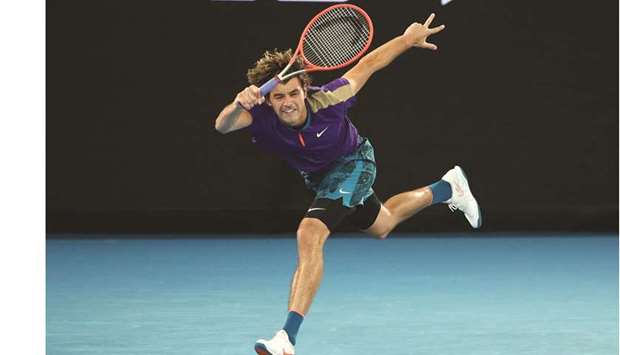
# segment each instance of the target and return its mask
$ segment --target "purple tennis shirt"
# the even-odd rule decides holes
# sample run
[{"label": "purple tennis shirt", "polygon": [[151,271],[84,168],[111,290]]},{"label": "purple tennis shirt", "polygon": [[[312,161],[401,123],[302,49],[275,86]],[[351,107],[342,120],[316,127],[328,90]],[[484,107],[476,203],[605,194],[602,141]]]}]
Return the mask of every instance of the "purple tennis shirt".
[{"label": "purple tennis shirt", "polygon": [[348,81],[344,78],[338,78],[321,87],[318,91],[308,93],[306,103],[308,118],[302,128],[294,128],[287,126],[281,122],[272,108],[265,103],[253,107],[250,112],[254,120],[250,126],[253,142],[261,148],[278,156],[287,161],[289,165],[300,171],[309,173],[321,171],[327,168],[336,160],[355,151],[361,141],[357,130],[347,116],[347,111],[355,101],[355,97]]}]

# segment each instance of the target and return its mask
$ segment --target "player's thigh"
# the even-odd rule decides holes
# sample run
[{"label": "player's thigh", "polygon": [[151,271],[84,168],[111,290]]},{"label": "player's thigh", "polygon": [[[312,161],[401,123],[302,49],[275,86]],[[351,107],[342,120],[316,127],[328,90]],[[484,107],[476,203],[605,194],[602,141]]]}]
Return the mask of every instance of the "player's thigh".
[{"label": "player's thigh", "polygon": [[311,221],[321,222],[321,224],[326,227],[328,233],[333,232],[336,227],[341,223],[344,218],[352,213],[356,209],[344,206],[342,198],[335,199],[319,198],[317,196],[307,211],[300,225],[298,232],[307,230],[311,227],[317,227],[317,223],[311,223]]},{"label": "player's thigh", "polygon": [[[351,225],[355,226],[357,229],[365,232],[373,226],[379,217],[383,205],[374,192],[370,196],[363,201],[364,202],[356,207],[353,213],[349,216],[347,218]],[[374,231],[377,228],[373,228]]]},{"label": "player's thigh", "polygon": [[373,223],[367,228],[362,230],[363,232],[371,235],[378,238],[385,239],[394,227],[394,219],[390,211],[381,203],[378,213],[375,218]]}]

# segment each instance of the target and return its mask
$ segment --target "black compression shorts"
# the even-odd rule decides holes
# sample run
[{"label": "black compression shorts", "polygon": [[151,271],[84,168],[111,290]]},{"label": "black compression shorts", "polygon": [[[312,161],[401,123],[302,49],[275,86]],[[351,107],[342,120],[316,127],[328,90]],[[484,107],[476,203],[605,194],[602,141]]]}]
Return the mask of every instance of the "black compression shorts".
[{"label": "black compression shorts", "polygon": [[328,228],[332,232],[346,217],[356,227],[363,231],[370,228],[375,221],[380,211],[381,203],[374,193],[366,199],[363,204],[352,207],[347,207],[343,205],[341,199],[333,200],[332,199],[320,198],[315,199],[305,215],[305,217],[316,218],[322,221]]}]

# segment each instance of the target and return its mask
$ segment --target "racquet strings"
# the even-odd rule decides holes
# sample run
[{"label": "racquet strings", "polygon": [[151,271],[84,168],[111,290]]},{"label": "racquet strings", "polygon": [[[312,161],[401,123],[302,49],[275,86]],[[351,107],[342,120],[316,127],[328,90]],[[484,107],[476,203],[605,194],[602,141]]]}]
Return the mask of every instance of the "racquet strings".
[{"label": "racquet strings", "polygon": [[334,67],[347,63],[365,49],[366,45],[371,39],[371,25],[365,16],[355,9],[347,7],[338,7],[326,12],[317,19],[307,31],[303,41],[303,55],[308,62],[316,66],[323,67]]}]

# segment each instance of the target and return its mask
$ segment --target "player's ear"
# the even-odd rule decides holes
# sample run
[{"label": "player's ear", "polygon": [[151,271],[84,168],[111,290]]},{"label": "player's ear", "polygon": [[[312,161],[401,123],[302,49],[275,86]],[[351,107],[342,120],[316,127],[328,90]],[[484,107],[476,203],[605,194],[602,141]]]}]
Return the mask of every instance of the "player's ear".
[{"label": "player's ear", "polygon": [[268,93],[265,97],[265,102],[268,106],[272,106],[270,99],[270,97],[271,93]]}]

